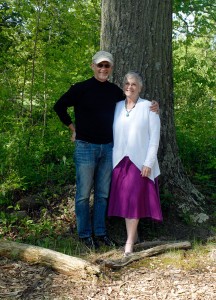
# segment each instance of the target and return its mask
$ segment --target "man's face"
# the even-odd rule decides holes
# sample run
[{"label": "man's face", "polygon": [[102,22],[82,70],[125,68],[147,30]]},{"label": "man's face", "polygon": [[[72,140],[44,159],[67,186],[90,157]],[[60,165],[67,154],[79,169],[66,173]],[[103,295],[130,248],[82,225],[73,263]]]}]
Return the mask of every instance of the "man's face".
[{"label": "man's face", "polygon": [[97,64],[93,63],[92,66],[91,66],[94,73],[94,77],[98,80],[102,82],[106,81],[111,73],[112,71],[112,65],[107,61],[103,61]]}]

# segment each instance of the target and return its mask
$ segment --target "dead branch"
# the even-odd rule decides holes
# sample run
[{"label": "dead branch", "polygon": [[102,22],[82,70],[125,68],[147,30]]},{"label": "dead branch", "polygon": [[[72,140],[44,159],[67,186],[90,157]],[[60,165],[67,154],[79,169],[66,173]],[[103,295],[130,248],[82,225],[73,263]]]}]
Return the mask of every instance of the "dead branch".
[{"label": "dead branch", "polygon": [[183,241],[185,242],[172,243],[156,246],[152,248],[138,252],[133,252],[130,256],[124,257],[120,259],[114,260],[100,260],[100,264],[107,267],[114,269],[119,269],[133,262],[137,261],[146,257],[148,257],[160,254],[165,252],[169,250],[180,249],[187,249],[191,248],[191,243],[187,241]]}]

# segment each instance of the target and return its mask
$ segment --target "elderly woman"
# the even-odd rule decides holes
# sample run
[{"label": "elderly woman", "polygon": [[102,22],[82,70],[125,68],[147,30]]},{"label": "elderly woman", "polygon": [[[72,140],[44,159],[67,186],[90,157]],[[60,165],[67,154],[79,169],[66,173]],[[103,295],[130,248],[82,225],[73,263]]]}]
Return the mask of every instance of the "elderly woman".
[{"label": "elderly woman", "polygon": [[138,238],[137,229],[138,223],[140,218],[150,218],[158,221],[162,221],[162,217],[157,178],[160,173],[157,157],[160,135],[160,122],[159,115],[150,111],[151,102],[139,97],[143,85],[141,76],[137,72],[130,71],[124,76],[123,89],[126,96],[125,100],[119,102],[116,106],[113,127],[114,140],[113,157],[113,170],[108,212],[108,216],[116,216],[125,218],[127,234],[127,240],[125,246],[125,257],[133,252],[133,246]]}]

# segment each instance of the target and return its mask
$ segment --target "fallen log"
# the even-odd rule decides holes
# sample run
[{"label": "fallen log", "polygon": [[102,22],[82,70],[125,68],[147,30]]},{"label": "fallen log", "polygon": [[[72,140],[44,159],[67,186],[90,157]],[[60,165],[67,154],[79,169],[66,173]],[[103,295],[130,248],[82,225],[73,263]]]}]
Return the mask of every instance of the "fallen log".
[{"label": "fallen log", "polygon": [[112,269],[119,269],[133,262],[137,261],[146,257],[148,257],[160,254],[165,252],[169,250],[180,249],[190,249],[191,247],[191,243],[187,241],[182,242],[172,243],[160,245],[146,250],[143,250],[139,252],[134,252],[129,255],[130,256],[122,257],[121,259],[113,260],[100,260],[100,264],[103,266],[108,267]]},{"label": "fallen log", "polygon": [[[171,243],[168,241],[143,241],[145,242],[136,243],[133,248],[135,252],[150,248],[155,246],[162,245],[169,243]],[[98,256],[94,262],[94,263],[99,264],[104,263],[102,262],[106,260],[110,257],[116,254],[118,255],[119,252],[123,252],[124,250],[124,246],[122,246],[117,249],[113,249]]]},{"label": "fallen log", "polygon": [[135,252],[151,248],[157,246],[167,244],[173,243],[173,241],[162,241],[158,240],[156,241],[148,241],[140,242],[134,245],[134,248],[133,248]]},{"label": "fallen log", "polygon": [[45,265],[60,273],[70,275],[74,275],[84,277],[87,275],[97,275],[101,272],[99,266],[94,265],[87,261],[82,259],[64,254],[59,252],[44,248],[32,245],[3,240],[0,240],[0,256],[6,257],[12,259],[19,259],[26,262],[31,263],[36,263],[40,264]]}]

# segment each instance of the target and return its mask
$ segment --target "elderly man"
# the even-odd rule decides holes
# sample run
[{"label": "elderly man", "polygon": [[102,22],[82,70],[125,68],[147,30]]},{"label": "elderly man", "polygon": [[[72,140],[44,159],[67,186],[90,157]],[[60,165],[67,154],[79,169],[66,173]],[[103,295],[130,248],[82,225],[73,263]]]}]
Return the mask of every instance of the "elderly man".
[{"label": "elderly man", "polygon": [[[115,243],[107,236],[106,225],[106,219],[107,201],[109,193],[112,169],[112,156],[113,138],[112,127],[116,102],[120,101],[124,98],[123,91],[116,85],[107,80],[112,71],[113,67],[113,57],[109,52],[103,51],[99,51],[93,56],[91,65],[94,75],[93,77],[82,82],[74,84],[55,104],[54,109],[63,123],[68,126],[72,133],[72,139],[75,143],[75,151],[74,156],[76,172],[76,186],[75,209],[77,224],[77,228],[79,237],[86,246],[90,248],[98,248],[101,243],[112,247]],[[93,217],[91,218],[89,201],[90,193],[93,186],[94,192]],[[74,107],[75,123],[73,123],[68,111],[68,107]],[[158,103],[151,106],[153,111],[158,110]]]}]

